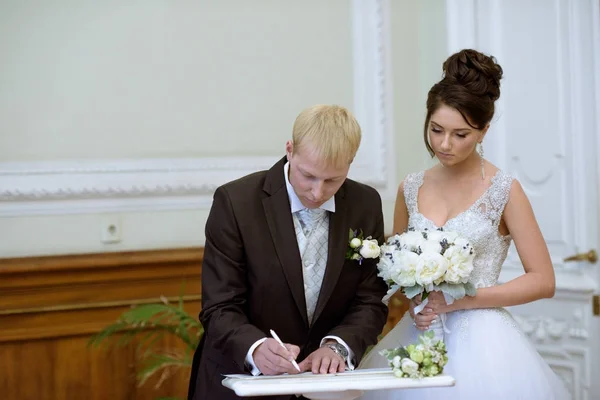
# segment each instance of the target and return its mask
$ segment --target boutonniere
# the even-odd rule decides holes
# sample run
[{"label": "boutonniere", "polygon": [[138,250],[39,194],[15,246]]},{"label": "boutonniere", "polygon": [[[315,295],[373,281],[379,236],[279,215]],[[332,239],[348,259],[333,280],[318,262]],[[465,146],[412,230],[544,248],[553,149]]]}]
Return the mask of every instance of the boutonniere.
[{"label": "boutonniere", "polygon": [[370,235],[366,238],[363,238],[363,230],[357,230],[349,229],[349,235],[348,248],[346,254],[346,259],[355,260],[362,264],[363,259],[374,259],[380,257],[380,248],[376,239],[372,239]]}]

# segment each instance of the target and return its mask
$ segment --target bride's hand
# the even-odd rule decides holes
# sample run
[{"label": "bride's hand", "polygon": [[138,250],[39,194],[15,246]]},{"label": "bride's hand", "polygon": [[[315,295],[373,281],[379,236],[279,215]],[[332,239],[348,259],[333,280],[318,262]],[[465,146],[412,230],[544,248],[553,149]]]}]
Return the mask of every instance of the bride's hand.
[{"label": "bride's hand", "polygon": [[411,299],[410,299],[408,312],[414,321],[415,317],[414,308],[421,303],[421,295],[419,295],[415,297]]},{"label": "bride's hand", "polygon": [[421,303],[421,297],[420,295],[410,300],[409,306],[409,313],[414,321],[414,326],[418,329],[423,331],[428,330],[430,325],[437,317],[437,316],[429,306],[429,304],[419,313],[415,315],[414,308]]},{"label": "bride's hand", "polygon": [[431,292],[428,297],[428,302],[427,307],[431,309],[434,314],[439,314],[448,312],[452,311],[450,307],[447,303],[442,292]]}]

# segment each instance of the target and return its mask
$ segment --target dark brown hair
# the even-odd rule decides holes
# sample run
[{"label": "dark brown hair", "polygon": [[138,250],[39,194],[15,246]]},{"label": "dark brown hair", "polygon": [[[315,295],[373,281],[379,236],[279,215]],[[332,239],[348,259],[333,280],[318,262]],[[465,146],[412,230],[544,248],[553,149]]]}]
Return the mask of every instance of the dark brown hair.
[{"label": "dark brown hair", "polygon": [[428,130],[431,116],[441,105],[446,105],[459,111],[467,123],[475,129],[481,130],[491,121],[495,110],[494,103],[500,96],[500,81],[502,77],[503,70],[494,57],[486,55],[471,49],[465,49],[450,56],[443,64],[443,78],[430,89],[426,103],[427,111],[424,128],[424,138],[426,147],[433,158],[434,152],[428,140]]}]

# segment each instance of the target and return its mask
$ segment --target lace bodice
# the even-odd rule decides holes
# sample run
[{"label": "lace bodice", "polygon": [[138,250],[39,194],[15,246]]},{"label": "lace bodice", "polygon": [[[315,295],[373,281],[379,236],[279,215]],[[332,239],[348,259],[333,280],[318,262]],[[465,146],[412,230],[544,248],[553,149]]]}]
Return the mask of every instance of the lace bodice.
[{"label": "lace bodice", "polygon": [[513,180],[511,176],[499,170],[492,179],[490,187],[466,210],[448,220],[441,228],[418,211],[418,192],[423,183],[424,171],[408,175],[404,182],[404,194],[409,216],[409,226],[417,230],[434,230],[442,228],[446,231],[453,231],[469,239],[475,251],[474,268],[470,281],[478,288],[496,285],[503,264],[506,258],[511,241],[511,236],[501,236],[498,230],[504,208],[508,200],[511,185]]}]

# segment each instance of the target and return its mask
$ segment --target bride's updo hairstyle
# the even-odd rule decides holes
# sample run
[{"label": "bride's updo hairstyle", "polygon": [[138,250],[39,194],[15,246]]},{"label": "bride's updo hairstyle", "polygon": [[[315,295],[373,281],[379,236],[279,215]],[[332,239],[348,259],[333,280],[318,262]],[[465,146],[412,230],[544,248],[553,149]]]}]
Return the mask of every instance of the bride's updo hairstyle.
[{"label": "bride's updo hairstyle", "polygon": [[500,81],[502,77],[503,70],[494,57],[485,55],[472,49],[465,49],[450,56],[443,64],[443,78],[429,90],[426,106],[427,110],[424,129],[424,138],[426,147],[433,158],[434,152],[428,140],[428,130],[431,116],[435,113],[440,106],[445,105],[453,108],[460,112],[465,120],[473,129],[483,130],[491,120],[495,110],[494,103],[500,96]]}]

